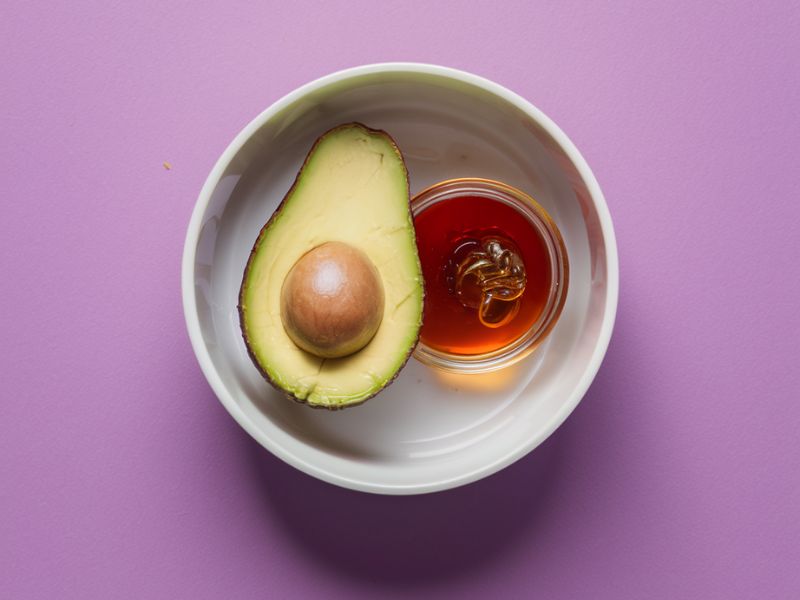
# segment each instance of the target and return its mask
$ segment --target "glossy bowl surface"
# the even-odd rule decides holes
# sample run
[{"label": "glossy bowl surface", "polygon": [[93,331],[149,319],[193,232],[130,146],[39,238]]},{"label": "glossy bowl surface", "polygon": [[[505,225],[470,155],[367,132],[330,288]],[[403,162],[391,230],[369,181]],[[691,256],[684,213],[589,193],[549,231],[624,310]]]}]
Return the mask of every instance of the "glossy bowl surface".
[{"label": "glossy bowl surface", "polygon": [[[519,459],[546,439],[576,407],[594,378],[608,346],[616,313],[618,290],[618,258],[611,219],[601,191],[589,167],[565,134],[537,108],[516,94],[484,78],[448,68],[418,64],[396,63],[363,66],[329,75],[293,91],[260,114],[237,135],[215,164],[201,191],[189,224],[182,264],[182,294],[187,328],[200,366],[218,398],[235,420],[265,448],[300,470],[331,483],[358,490],[389,494],[413,494],[447,489],[480,479]],[[393,384],[362,406],[338,412],[316,411],[287,400],[264,381],[251,362],[241,336],[237,308],[237,296],[245,263],[257,234],[286,193],[314,140],[328,129],[351,120],[390,132],[403,152],[409,170],[412,195],[445,178],[478,177],[506,182],[531,194],[557,222],[570,257],[569,293],[558,323],[538,350],[511,367],[478,375],[456,375],[432,369],[412,359]]]}]

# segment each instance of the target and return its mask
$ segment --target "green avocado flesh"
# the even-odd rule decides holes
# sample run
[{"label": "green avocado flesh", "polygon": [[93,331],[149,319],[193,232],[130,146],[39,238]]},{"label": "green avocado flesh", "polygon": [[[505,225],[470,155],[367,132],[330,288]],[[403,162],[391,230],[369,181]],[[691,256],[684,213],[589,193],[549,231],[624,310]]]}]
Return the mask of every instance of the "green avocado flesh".
[{"label": "green avocado flesh", "polygon": [[[390,383],[408,359],[417,342],[422,321],[423,283],[409,202],[407,171],[400,153],[388,134],[357,124],[346,124],[338,127],[321,136],[312,148],[292,187],[277,210],[261,231],[251,253],[240,290],[239,307],[242,331],[249,352],[257,367],[270,382],[294,399],[316,407],[336,409],[358,404],[373,396]],[[375,335],[365,347],[346,357],[324,359],[300,349],[286,333],[281,316],[281,289],[288,272],[304,254],[322,244],[331,241],[343,242],[363,251],[379,271],[385,294],[383,317]]]}]

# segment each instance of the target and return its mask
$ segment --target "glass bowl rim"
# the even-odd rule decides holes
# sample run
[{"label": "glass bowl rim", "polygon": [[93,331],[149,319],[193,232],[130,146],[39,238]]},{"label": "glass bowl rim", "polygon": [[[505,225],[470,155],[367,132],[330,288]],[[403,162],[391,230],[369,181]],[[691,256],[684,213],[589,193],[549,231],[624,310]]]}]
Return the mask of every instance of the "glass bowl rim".
[{"label": "glass bowl rim", "polygon": [[551,263],[551,282],[548,300],[542,313],[531,327],[519,337],[502,348],[490,352],[468,355],[450,353],[427,346],[421,338],[414,351],[414,357],[422,363],[447,371],[457,373],[483,373],[498,370],[516,363],[532,353],[547,337],[560,317],[566,300],[569,284],[569,262],[565,243],[556,223],[546,210],[530,195],[515,187],[501,181],[476,177],[464,177],[443,180],[427,187],[413,196],[410,201],[412,218],[439,202],[467,192],[502,201],[522,214],[538,232],[545,244]]}]

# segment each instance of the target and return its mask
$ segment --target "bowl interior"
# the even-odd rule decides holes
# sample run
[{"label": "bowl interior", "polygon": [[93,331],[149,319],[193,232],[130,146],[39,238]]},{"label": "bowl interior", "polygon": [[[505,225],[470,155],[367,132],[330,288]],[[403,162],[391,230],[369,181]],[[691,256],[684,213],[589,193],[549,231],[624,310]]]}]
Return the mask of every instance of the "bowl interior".
[{"label": "bowl interior", "polygon": [[[353,488],[390,493],[420,492],[451,487],[493,472],[535,447],[567,416],[583,394],[605,348],[601,329],[609,317],[609,266],[606,257],[606,239],[595,202],[576,167],[553,137],[519,106],[480,85],[438,73],[388,69],[333,78],[258,118],[251,134],[201,196],[197,211],[202,211],[193,262],[194,291],[186,305],[191,330],[194,310],[199,327],[199,343],[208,356],[203,368],[226,407],[257,440],[284,459],[313,475]],[[478,375],[454,375],[433,370],[412,359],[394,383],[363,406],[338,412],[317,411],[287,400],[263,380],[249,359],[241,336],[236,303],[243,270],[255,238],[290,186],[313,141],[327,129],[350,120],[388,131],[397,142],[407,161],[412,195],[441,179],[479,177],[508,182],[533,196],[552,216],[563,235],[570,262],[569,294],[561,318],[545,343],[522,362],[501,371]]]}]

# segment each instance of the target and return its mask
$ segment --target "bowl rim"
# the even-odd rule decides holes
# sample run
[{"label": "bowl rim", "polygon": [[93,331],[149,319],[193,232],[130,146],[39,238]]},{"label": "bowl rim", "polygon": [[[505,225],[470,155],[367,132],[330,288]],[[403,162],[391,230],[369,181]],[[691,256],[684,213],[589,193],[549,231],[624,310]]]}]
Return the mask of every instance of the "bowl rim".
[{"label": "bowl rim", "polygon": [[[331,73],[298,87],[272,104],[253,119],[237,134],[217,160],[202,187],[192,212],[184,245],[181,270],[182,303],[187,329],[192,347],[202,371],[219,401],[242,428],[261,445],[286,463],[323,481],[354,490],[391,495],[408,495],[441,491],[470,483],[497,472],[526,455],[551,435],[573,411],[585,394],[596,375],[608,348],[616,317],[619,289],[619,266],[616,239],[610,214],[602,191],[590,167],[571,140],[550,118],[523,97],[488,79],[462,70],[431,64],[407,62],[385,62],[348,68]],[[231,161],[255,132],[282,110],[304,96],[335,82],[378,73],[401,73],[438,76],[477,87],[506,101],[530,117],[549,134],[573,164],[586,187],[596,210],[603,235],[607,267],[606,303],[598,338],[587,367],[572,393],[566,398],[557,412],[537,434],[523,440],[513,450],[490,462],[481,464],[471,470],[443,479],[402,485],[388,484],[348,477],[308,461],[287,449],[258,428],[238,405],[217,371],[204,341],[196,302],[195,263],[203,220],[213,192]]]}]

